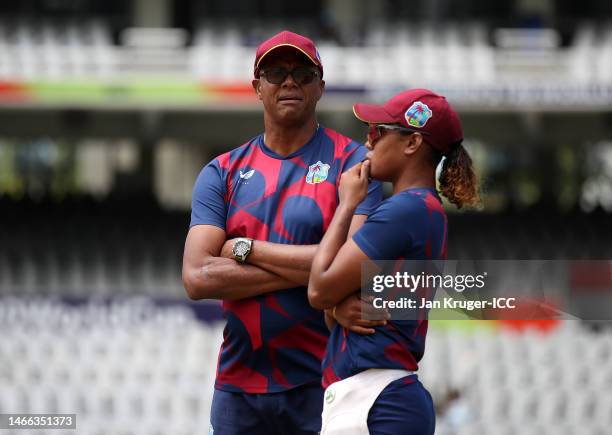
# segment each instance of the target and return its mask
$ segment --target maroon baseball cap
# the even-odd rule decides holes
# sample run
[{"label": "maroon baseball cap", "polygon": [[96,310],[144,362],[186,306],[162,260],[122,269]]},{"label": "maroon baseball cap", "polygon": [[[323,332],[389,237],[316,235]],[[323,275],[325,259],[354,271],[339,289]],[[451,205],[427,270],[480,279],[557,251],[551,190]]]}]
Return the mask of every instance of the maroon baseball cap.
[{"label": "maroon baseball cap", "polygon": [[291,47],[305,55],[311,62],[319,68],[322,78],[323,74],[323,68],[319,54],[314,42],[310,39],[301,35],[285,30],[275,35],[263,42],[257,47],[254,68],[254,74],[255,78],[259,78],[259,68],[264,57],[274,50],[281,47]]},{"label": "maroon baseball cap", "polygon": [[451,107],[446,98],[426,89],[410,89],[396,95],[382,105],[356,103],[353,107],[354,114],[359,120],[371,124],[398,124],[413,131],[423,133],[425,141],[444,154],[448,153],[453,145],[463,140],[463,133],[460,120],[455,110]]}]

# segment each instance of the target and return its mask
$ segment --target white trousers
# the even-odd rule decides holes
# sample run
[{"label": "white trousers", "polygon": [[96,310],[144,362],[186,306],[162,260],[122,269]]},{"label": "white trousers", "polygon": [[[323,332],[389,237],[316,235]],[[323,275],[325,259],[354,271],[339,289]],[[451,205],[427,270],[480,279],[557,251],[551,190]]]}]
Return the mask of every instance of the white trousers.
[{"label": "white trousers", "polygon": [[325,391],[322,418],[322,426],[321,435],[369,435],[367,420],[370,409],[384,388],[392,382],[415,373],[407,370],[381,369],[369,369],[355,375],[332,384]]}]

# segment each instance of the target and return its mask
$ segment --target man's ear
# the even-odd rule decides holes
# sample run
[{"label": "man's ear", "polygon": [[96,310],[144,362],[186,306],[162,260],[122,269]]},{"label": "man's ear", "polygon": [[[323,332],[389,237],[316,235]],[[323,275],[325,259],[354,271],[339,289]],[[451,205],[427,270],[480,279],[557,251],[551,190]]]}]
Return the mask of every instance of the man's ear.
[{"label": "man's ear", "polygon": [[259,100],[262,100],[261,89],[261,83],[260,79],[253,79],[252,81],[252,85],[254,90],[257,95]]},{"label": "man's ear", "polygon": [[321,98],[325,89],[325,82],[326,81],[322,80],[320,82],[320,91],[318,96],[317,101]]},{"label": "man's ear", "polygon": [[419,150],[423,144],[423,136],[419,133],[414,133],[406,136],[406,140],[404,150],[404,154],[409,155],[415,154]]}]

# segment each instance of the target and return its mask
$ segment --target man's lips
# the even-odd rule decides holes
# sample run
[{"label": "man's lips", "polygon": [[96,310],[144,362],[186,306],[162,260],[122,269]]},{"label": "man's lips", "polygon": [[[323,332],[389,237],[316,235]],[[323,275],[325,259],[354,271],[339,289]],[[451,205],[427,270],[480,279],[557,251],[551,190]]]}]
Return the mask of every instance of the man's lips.
[{"label": "man's lips", "polygon": [[277,100],[282,101],[302,101],[302,98],[298,96],[282,96]]}]

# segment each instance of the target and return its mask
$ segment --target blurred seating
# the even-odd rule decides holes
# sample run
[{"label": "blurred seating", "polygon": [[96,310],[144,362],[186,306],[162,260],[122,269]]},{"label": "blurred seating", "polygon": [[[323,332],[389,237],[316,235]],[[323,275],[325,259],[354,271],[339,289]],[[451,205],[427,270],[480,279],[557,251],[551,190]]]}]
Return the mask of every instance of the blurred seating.
[{"label": "blurred seating", "polygon": [[184,29],[125,29],[119,44],[113,43],[109,26],[100,21],[71,22],[22,20],[16,22],[0,21],[0,80],[29,80],[114,79],[152,76],[217,83],[245,83],[251,78],[254,47],[265,38],[285,28],[311,36],[317,41],[326,70],[326,81],[334,86],[391,86],[458,87],[473,85],[484,87],[504,83],[529,84],[544,80],[551,83],[606,84],[612,82],[612,27],[607,23],[584,23],[576,28],[568,46],[561,46],[558,32],[553,29],[489,29],[484,22],[449,22],[436,25],[424,22],[374,21],[343,43],[336,37],[326,33],[315,23],[301,20],[264,22],[255,20],[204,21],[189,36]]},{"label": "blurred seating", "polygon": [[[441,435],[468,434],[473,435],[523,433],[544,435],[549,434],[576,434],[603,435],[610,427],[612,395],[610,385],[600,382],[590,382],[585,379],[611,372],[612,361],[601,363],[583,359],[578,349],[586,342],[589,353],[607,355],[612,349],[612,336],[609,332],[592,332],[576,321],[566,321],[557,329],[547,334],[531,331],[523,333],[485,328],[467,331],[460,328],[438,328],[432,322],[427,339],[427,348],[419,370],[419,377],[432,393],[435,403],[440,403],[446,391],[455,389],[461,392],[460,400],[468,405],[464,423],[460,430],[454,430],[443,417],[439,417],[436,434]],[[516,355],[516,360],[509,356]]]},{"label": "blurred seating", "polygon": [[[58,327],[37,329],[38,320],[34,311],[9,325],[2,324],[3,336],[0,352],[0,413],[24,412],[37,413],[78,413],[78,433],[116,434],[121,433],[155,433],[142,431],[143,425],[150,430],[154,427],[162,434],[194,434],[209,426],[209,415],[218,350],[220,345],[222,324],[208,324],[176,316],[173,312],[160,309],[152,320],[119,326],[100,321],[87,328]],[[55,318],[75,313],[72,307],[62,308],[56,304]]]},{"label": "blurred seating", "polygon": [[23,20],[15,22],[0,22],[0,47],[3,53],[0,57],[0,79],[7,80],[42,78],[59,80],[66,79],[104,79],[116,73],[116,61],[109,29],[105,23],[96,20],[80,22],[57,22],[48,20],[41,22]]},{"label": "blurred seating", "polygon": [[[37,205],[25,202],[0,201],[3,212],[0,216],[0,295],[7,295],[101,297],[141,294],[159,297],[185,297],[181,277],[182,253],[190,216],[185,212],[165,212],[153,202],[108,201],[104,203],[75,199],[56,204],[48,203]],[[588,214],[576,212],[565,216],[548,212],[531,211],[526,214],[450,214],[448,259],[552,259],[599,259],[612,258],[612,228],[608,225],[609,215],[597,212]]]},{"label": "blurred seating", "polygon": [[[311,35],[316,39],[325,67],[326,80],[330,83],[343,83],[349,85],[361,85],[371,82],[399,85],[406,83],[434,82],[444,80],[463,82],[469,77],[484,81],[491,80],[494,72],[492,48],[487,42],[483,24],[473,23],[465,25],[452,24],[438,28],[425,24],[393,24],[375,21],[367,30],[360,45],[344,46],[322,35]],[[264,27],[253,23],[241,25],[235,22],[204,22],[195,34],[192,51],[192,72],[196,77],[206,80],[248,80],[252,69],[253,45],[286,27],[300,32],[300,23],[271,23]],[[416,72],[413,58],[423,58],[423,63]],[[305,34],[312,34],[312,28],[305,23],[302,27]]]},{"label": "blurred seating", "polygon": [[[35,308],[8,322],[2,321],[3,338],[0,344],[0,413],[21,412],[47,412],[78,413],[78,433],[114,434],[118,433],[151,434],[154,427],[161,434],[197,434],[207,427],[218,351],[224,326],[220,323],[203,323],[158,307],[151,318],[120,325],[97,320],[85,327],[76,328],[58,323],[58,319],[75,313],[75,308],[39,301],[40,310],[46,310],[48,327]],[[570,434],[603,435],[612,423],[612,336],[609,331],[593,331],[574,321],[565,321],[556,329],[545,334],[535,331],[518,332],[508,329],[441,327],[432,322],[427,340],[427,351],[420,365],[419,376],[439,404],[445,391],[453,389],[461,392],[459,398],[465,406],[459,428],[455,428],[442,413],[439,417],[437,435],[469,434],[473,435],[522,433],[543,435]],[[574,350],[583,348],[583,343],[594,344],[593,354],[577,365],[571,363],[580,360]],[[76,314],[86,316],[88,312],[77,309]],[[594,382],[585,380],[585,375],[597,378]]]},{"label": "blurred seating", "polygon": [[[304,33],[316,39],[326,70],[326,81],[331,84],[344,84],[348,86],[375,84],[390,86],[403,86],[407,83],[413,86],[459,86],[468,83],[482,86],[493,85],[502,81],[521,83],[546,79],[554,83],[565,80],[575,83],[609,83],[612,58],[611,42],[612,29],[605,24],[586,23],[578,27],[569,47],[561,47],[559,34],[553,29],[489,29],[481,22],[432,24],[417,22],[390,22],[375,20],[364,29],[362,37],[354,40],[352,45],[341,45],[338,41],[315,33],[316,26],[303,26]],[[191,72],[195,77],[209,81],[229,81],[248,80],[250,76],[253,49],[256,43],[285,28],[300,31],[295,23],[253,23],[229,22],[203,22],[195,34],[191,51]],[[498,48],[490,42],[489,32],[499,36],[501,42],[510,40],[511,46],[501,44]],[[541,41],[543,45],[534,47],[534,40]],[[413,59],[420,60],[417,68]]]},{"label": "blurred seating", "polygon": [[6,208],[7,214],[3,213],[3,227],[0,232],[0,294],[28,295],[99,296],[146,294],[161,296],[184,296],[181,277],[182,250],[188,224],[188,216],[163,212],[156,208],[144,207],[140,216],[136,206],[127,211],[111,207],[99,209],[90,203],[82,210],[78,204],[64,209],[60,206],[48,208],[43,207],[33,214],[27,207]]}]

